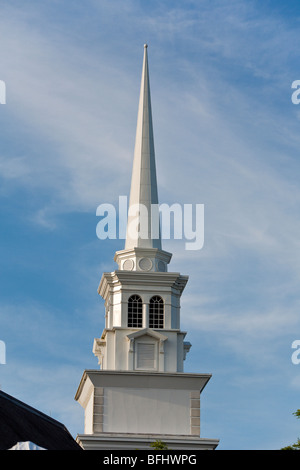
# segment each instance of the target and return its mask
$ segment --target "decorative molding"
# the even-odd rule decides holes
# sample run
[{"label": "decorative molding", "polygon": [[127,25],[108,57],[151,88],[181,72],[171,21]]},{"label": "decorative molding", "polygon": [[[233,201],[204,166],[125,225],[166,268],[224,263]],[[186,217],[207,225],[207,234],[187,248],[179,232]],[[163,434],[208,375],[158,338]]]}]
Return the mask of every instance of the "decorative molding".
[{"label": "decorative molding", "polygon": [[93,347],[92,351],[94,355],[98,358],[98,363],[102,369],[103,360],[106,349],[106,341],[101,338],[95,338],[93,343]]},{"label": "decorative molding", "polygon": [[186,356],[189,351],[191,347],[192,346],[190,342],[185,342],[184,340],[183,344],[184,348],[184,351],[183,360],[187,359],[186,358]]},{"label": "decorative molding", "polygon": [[87,394],[88,389],[92,387],[108,387],[154,388],[194,390],[202,392],[212,375],[207,373],[199,374],[180,372],[173,373],[167,372],[162,373],[160,372],[125,371],[103,370],[85,370],[83,374],[74,399],[84,406],[84,399]]},{"label": "decorative molding", "polygon": [[134,340],[142,336],[146,335],[154,338],[157,340],[161,341],[165,341],[168,339],[167,336],[164,335],[160,333],[149,328],[145,328],[144,329],[140,329],[140,330],[135,332],[128,335],[127,336],[127,337],[129,340],[134,339]]},{"label": "decorative molding", "polygon": [[132,450],[136,451],[136,449],[149,451],[150,446],[154,441],[159,440],[165,443],[169,449],[181,451],[184,450],[215,450],[219,443],[218,439],[201,438],[193,436],[180,436],[155,434],[155,435],[148,434],[148,435],[124,433],[103,433],[99,435],[91,435],[81,434],[77,435],[76,440],[85,450],[126,450],[132,449]]},{"label": "decorative molding", "polygon": [[139,268],[143,271],[150,271],[152,269],[153,265],[152,261],[151,259],[147,257],[144,257],[140,259],[138,263]]},{"label": "decorative molding", "polygon": [[134,262],[131,258],[127,259],[123,262],[122,269],[125,270],[132,271],[134,267]]},{"label": "decorative molding", "polygon": [[117,263],[120,270],[128,270],[129,266],[125,264],[127,260],[131,260],[135,263],[132,269],[136,271],[141,270],[145,270],[145,267],[139,265],[139,261],[144,258],[149,259],[148,265],[146,268],[146,272],[150,271],[153,272],[157,271],[166,272],[167,270],[167,266],[172,258],[172,254],[163,250],[156,248],[141,248],[136,247],[131,249],[117,251],[114,257],[114,261]]},{"label": "decorative molding", "polygon": [[93,433],[99,433],[103,432],[103,428],[104,408],[104,388],[102,387],[95,387],[94,389],[93,416]]},{"label": "decorative molding", "polygon": [[191,431],[191,435],[195,435],[200,436],[200,391],[196,390],[198,391],[191,391],[190,396],[190,413]]}]

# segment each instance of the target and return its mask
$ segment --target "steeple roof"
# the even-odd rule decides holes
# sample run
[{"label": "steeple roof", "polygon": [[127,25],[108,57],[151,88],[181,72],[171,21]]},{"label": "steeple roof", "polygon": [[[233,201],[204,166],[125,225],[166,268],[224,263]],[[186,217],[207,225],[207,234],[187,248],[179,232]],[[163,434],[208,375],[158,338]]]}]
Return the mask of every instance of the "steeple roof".
[{"label": "steeple roof", "polygon": [[159,222],[158,199],[154,143],[152,117],[149,75],[147,48],[145,43],[139,103],[133,164],[129,205],[129,210],[125,250],[136,248],[152,248],[161,249],[161,243]]}]

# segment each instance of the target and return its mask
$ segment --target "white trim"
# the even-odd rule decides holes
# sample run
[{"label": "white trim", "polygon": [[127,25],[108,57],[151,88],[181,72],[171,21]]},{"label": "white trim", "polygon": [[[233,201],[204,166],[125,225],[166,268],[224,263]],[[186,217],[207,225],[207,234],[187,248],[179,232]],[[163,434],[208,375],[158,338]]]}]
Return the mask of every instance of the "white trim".
[{"label": "white trim", "polygon": [[144,328],[137,331],[128,335],[127,336],[127,337],[129,340],[138,338],[142,336],[147,335],[152,337],[160,341],[164,341],[168,339],[167,336],[164,335],[160,333],[149,328]]},{"label": "white trim", "polygon": [[102,433],[104,434],[92,435],[87,435],[81,434],[77,435],[76,440],[85,450],[127,450],[132,449],[147,450],[151,450],[150,444],[157,440],[160,440],[166,444],[172,450],[215,450],[219,443],[218,439],[201,438],[186,436],[158,435],[144,434],[146,435],[139,434],[139,435],[123,433]]}]

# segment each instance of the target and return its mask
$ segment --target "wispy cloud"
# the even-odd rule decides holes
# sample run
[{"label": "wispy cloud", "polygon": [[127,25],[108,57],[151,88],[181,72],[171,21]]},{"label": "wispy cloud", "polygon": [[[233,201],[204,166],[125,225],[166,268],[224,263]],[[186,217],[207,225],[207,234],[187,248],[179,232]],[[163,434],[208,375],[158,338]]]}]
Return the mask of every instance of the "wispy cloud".
[{"label": "wispy cloud", "polygon": [[[59,32],[52,30],[47,39],[40,30],[31,28],[30,21],[25,21],[9,11],[1,23],[3,38],[3,50],[2,65],[8,90],[7,112],[19,123],[21,130],[26,129],[32,140],[31,147],[27,148],[26,156],[12,158],[10,155],[2,155],[1,174],[4,178],[15,178],[14,184],[46,188],[57,197],[59,203],[69,207],[84,209],[101,201],[104,192],[112,198],[111,183],[121,180],[121,171],[115,172],[114,168],[119,168],[130,159],[129,150],[122,145],[127,132],[123,127],[128,118],[120,120],[118,114],[130,101],[121,88],[124,82],[116,65],[109,68],[106,64],[104,55],[99,62],[71,42],[66,42]],[[35,135],[39,146],[36,151],[33,136]],[[62,42],[65,46],[60,49],[56,46]],[[16,139],[20,131],[15,128]],[[118,139],[114,138],[117,131]],[[4,128],[6,123],[3,117]]]},{"label": "wispy cloud", "polygon": [[[184,241],[165,241],[163,247],[174,253],[170,269],[191,276],[182,298],[182,325],[196,341],[187,360],[199,365],[193,351],[204,341],[209,341],[208,357],[223,348],[237,360],[237,365],[227,362],[222,368],[235,370],[235,383],[244,378],[238,358],[242,357],[255,367],[259,365],[277,380],[279,367],[282,374],[290,355],[290,339],[299,329],[299,170],[299,110],[291,102],[291,82],[297,78],[299,58],[297,49],[298,31],[274,6],[272,10],[255,2],[232,1],[173,2],[154,1],[150,4],[133,1],[88,1],[83,5],[59,7],[48,2],[22,9],[17,1],[3,8],[0,24],[1,38],[1,77],[7,84],[7,104],[0,109],[0,123],[3,136],[0,160],[1,194],[10,210],[19,216],[16,203],[22,191],[30,201],[23,216],[34,225],[44,227],[53,237],[61,235],[57,217],[75,211],[95,214],[98,203],[118,201],[118,196],[129,193],[143,44],[149,41],[149,61],[160,202],[201,203],[205,205],[205,241],[203,249],[198,252],[184,251]],[[63,384],[72,383],[74,376],[73,344],[81,337],[80,324],[68,332],[69,317],[59,309],[52,311],[35,287],[27,296],[37,296],[37,301],[21,306],[1,303],[2,335],[5,328],[23,346],[27,343],[16,325],[24,323],[24,332],[36,351],[62,358],[69,366],[66,371],[62,366],[54,376],[62,385],[57,395],[57,407],[63,413]],[[88,252],[94,255],[75,262],[73,252],[68,281],[70,285],[92,285],[95,281],[88,272],[107,265],[107,251],[116,244],[107,240]],[[22,368],[7,380],[15,386],[15,377],[43,391],[45,403],[49,398],[43,376],[39,377],[42,367],[37,357],[31,368],[22,359]],[[294,368],[285,374],[291,387],[298,387]],[[261,382],[258,366],[249,379],[252,384]],[[53,363],[47,358],[48,370],[54,371]],[[103,314],[99,319],[99,329],[103,322]],[[82,7],[89,13],[81,16]],[[63,327],[58,330],[57,317]]]}]

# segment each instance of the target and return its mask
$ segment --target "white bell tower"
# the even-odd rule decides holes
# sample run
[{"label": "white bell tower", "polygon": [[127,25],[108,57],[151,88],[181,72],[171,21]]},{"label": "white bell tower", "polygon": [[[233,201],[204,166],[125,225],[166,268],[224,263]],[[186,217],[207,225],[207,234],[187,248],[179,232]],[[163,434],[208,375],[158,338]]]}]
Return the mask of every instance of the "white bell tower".
[{"label": "white bell tower", "polygon": [[118,266],[116,271],[103,273],[98,290],[105,302],[105,327],[100,338],[94,339],[93,352],[98,358],[100,370],[85,370],[75,398],[85,408],[85,423],[84,434],[78,435],[76,440],[86,449],[150,449],[150,443],[160,439],[171,449],[214,449],[218,444],[218,440],[200,438],[200,394],[210,378],[210,374],[186,374],[183,370],[183,363],[191,345],[185,341],[186,332],[180,330],[180,298],[189,277],[167,271],[172,255],[162,250],[161,243],[150,91],[147,50],[145,44],[132,175],[125,249],[117,252],[114,259]]}]

